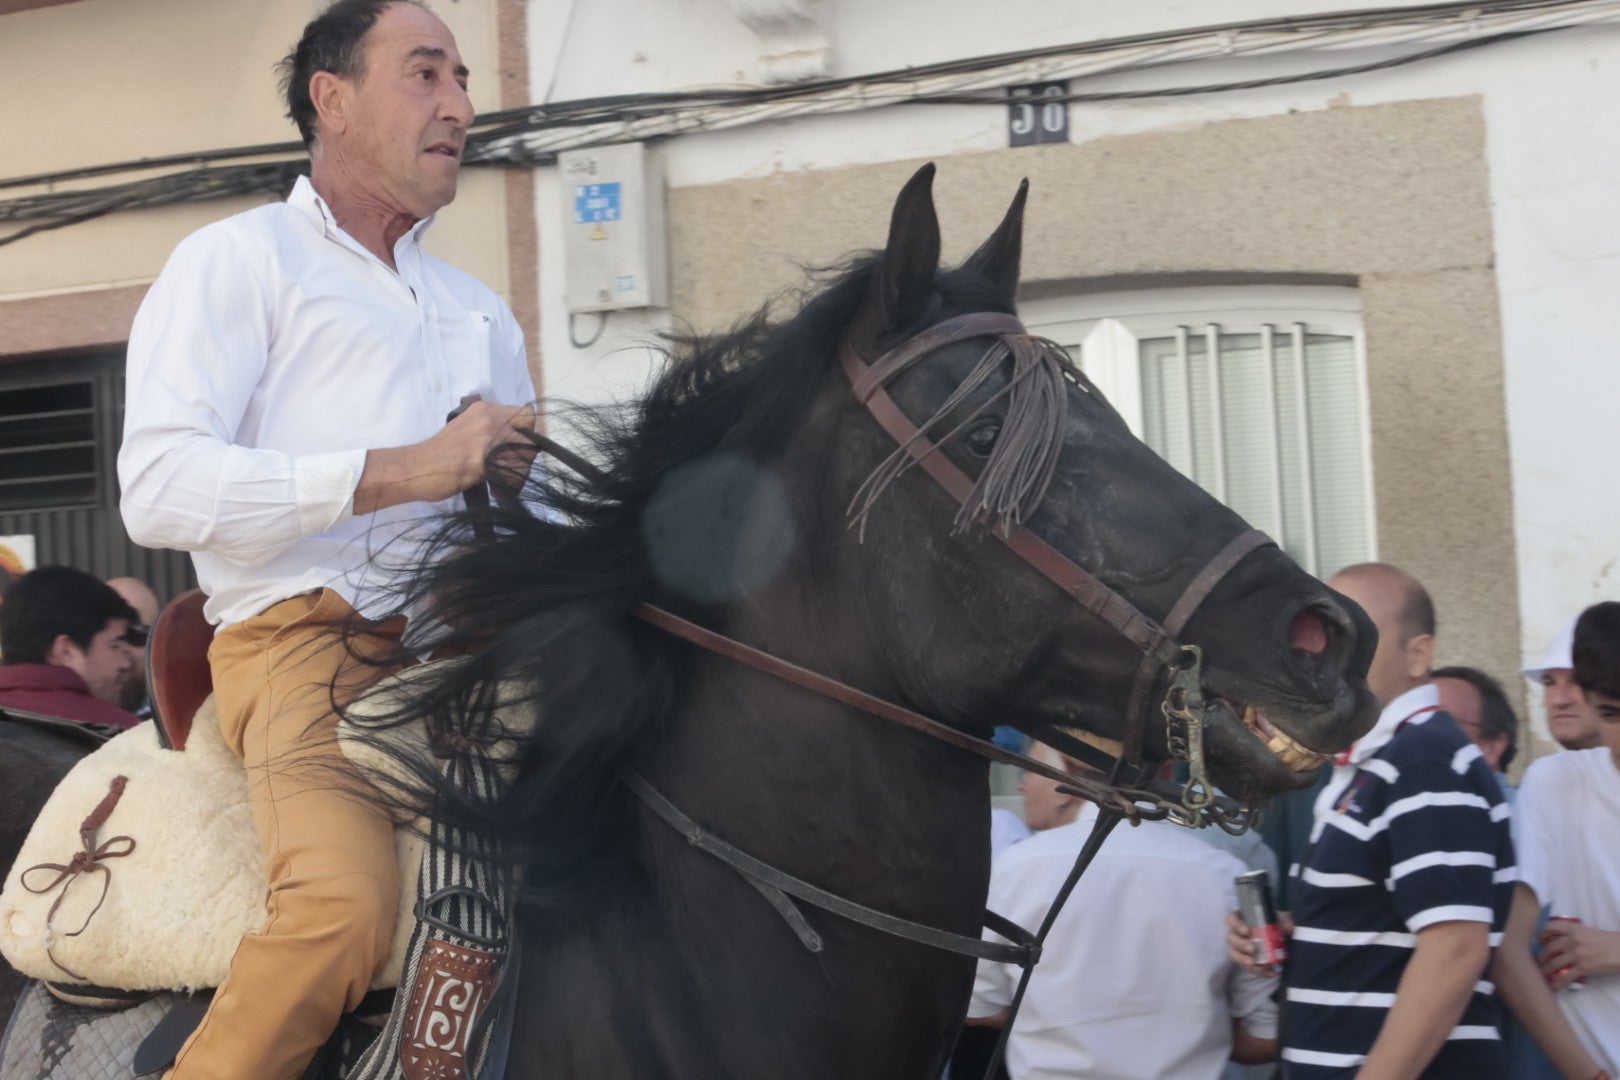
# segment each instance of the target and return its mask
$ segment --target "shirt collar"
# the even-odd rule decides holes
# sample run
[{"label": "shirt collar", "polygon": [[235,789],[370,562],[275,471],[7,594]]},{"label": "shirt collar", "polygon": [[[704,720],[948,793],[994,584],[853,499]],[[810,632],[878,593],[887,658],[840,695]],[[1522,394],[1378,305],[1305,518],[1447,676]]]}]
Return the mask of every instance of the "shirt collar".
[{"label": "shirt collar", "polygon": [[[344,240],[363,251],[362,246],[336,224],[334,215],[326,202],[313,186],[308,176],[300,174],[286,200],[288,205],[301,213],[320,229],[328,238]],[[395,244],[396,262],[402,251],[402,246],[407,245],[419,248],[423,235],[436,219],[436,215],[430,215],[414,224]]]},{"label": "shirt collar", "polygon": [[1350,763],[1357,765],[1371,757],[1385,746],[1406,722],[1416,714],[1439,706],[1438,689],[1431,683],[1425,683],[1402,694],[1388,704],[1382,711],[1374,727],[1350,748]]}]

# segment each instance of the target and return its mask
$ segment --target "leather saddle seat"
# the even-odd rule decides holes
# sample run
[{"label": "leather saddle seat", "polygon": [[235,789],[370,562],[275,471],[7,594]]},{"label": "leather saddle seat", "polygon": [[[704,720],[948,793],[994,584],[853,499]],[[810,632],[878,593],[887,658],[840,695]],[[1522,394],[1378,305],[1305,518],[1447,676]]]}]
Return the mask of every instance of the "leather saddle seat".
[{"label": "leather saddle seat", "polygon": [[148,688],[159,739],[167,749],[184,750],[196,712],[213,690],[208,652],[215,630],[204,616],[205,593],[194,588],[177,597],[164,607],[150,631],[146,659]]}]

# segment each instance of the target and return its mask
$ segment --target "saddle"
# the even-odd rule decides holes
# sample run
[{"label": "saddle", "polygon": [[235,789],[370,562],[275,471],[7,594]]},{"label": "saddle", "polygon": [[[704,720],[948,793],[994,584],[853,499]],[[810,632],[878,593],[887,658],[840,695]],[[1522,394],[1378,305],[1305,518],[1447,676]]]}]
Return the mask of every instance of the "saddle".
[{"label": "saddle", "polygon": [[[124,731],[78,763],[58,787],[32,828],[0,894],[0,952],[18,971],[47,983],[61,1000],[117,1008],[157,991],[193,992],[222,982],[239,940],[263,926],[266,887],[242,763],[224,743],[214,710],[207,650],[214,633],[202,613],[204,595],[193,589],[163,609],[149,636],[147,668],[155,722]],[[443,999],[446,981],[480,989],[468,1005],[480,1007],[494,984],[479,984],[456,940],[492,934],[511,901],[505,889],[466,854],[481,844],[477,837],[447,836],[439,823],[403,822],[395,837],[402,892],[389,960],[372,984],[374,990],[412,987],[411,1016],[421,1011],[414,999],[430,992]],[[380,682],[353,710],[384,710],[455,658],[415,667]],[[469,895],[462,881],[471,881],[493,915],[473,903],[475,926],[459,928],[437,917],[446,895]],[[499,791],[508,755],[486,747],[470,765],[482,798]],[[396,767],[389,755],[339,726],[343,751],[366,770]],[[427,761],[427,733],[407,727],[388,730],[388,739]],[[526,733],[535,719],[512,708],[510,696],[501,695],[504,728],[514,734]],[[372,1080],[394,1075],[380,1056],[353,1075]],[[394,1029],[405,1023],[403,1010],[387,1021],[391,1045],[407,1048]],[[471,1011],[447,1017],[470,1028]]]},{"label": "saddle", "polygon": [[146,663],[148,688],[159,741],[167,749],[184,751],[195,714],[212,693],[212,678],[207,654],[215,631],[204,615],[205,593],[193,588],[171,601],[160,613],[149,633]]}]

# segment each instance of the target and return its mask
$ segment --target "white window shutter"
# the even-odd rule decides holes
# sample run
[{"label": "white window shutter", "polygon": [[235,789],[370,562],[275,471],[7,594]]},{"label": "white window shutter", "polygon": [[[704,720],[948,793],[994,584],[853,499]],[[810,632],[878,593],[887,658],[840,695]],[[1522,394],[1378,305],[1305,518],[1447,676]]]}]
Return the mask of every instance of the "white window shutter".
[{"label": "white window shutter", "polygon": [[1042,301],[1025,307],[1028,326],[1065,344],[1139,437],[1174,466],[1274,538],[1306,569],[1326,578],[1347,564],[1376,558],[1361,337],[1354,290],[1258,288],[1176,289]]}]

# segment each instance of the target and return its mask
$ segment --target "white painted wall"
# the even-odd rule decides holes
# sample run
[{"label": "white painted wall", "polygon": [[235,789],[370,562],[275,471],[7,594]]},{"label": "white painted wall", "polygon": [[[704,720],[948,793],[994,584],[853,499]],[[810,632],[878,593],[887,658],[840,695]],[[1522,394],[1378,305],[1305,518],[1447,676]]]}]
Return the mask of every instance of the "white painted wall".
[{"label": "white painted wall", "polygon": [[[1524,656],[1533,660],[1570,615],[1597,598],[1620,598],[1620,255],[1620,151],[1611,104],[1620,98],[1620,26],[1609,24],[1566,30],[1356,77],[1200,97],[1075,106],[1069,120],[1075,141],[1302,110],[1476,94],[1483,99],[1504,343]],[[1343,9],[1340,0],[1244,0],[1053,5],[1045,0],[934,0],[928,4],[820,0],[834,75],[851,75],[968,56],[1266,17]],[[532,85],[551,100],[751,81],[756,77],[759,41],[734,17],[729,0],[600,0],[532,7]],[[672,186],[1005,146],[1005,113],[997,108],[913,106],[843,116],[815,117],[669,140],[659,150]],[[584,351],[569,346],[562,307],[560,246],[542,240],[542,304],[547,391],[592,401],[627,393],[644,379],[653,362],[636,341],[668,323],[662,312],[615,315],[598,344]],[[1083,88],[1191,85],[1353,64],[1404,51],[1357,49],[1163,66],[1088,80]],[[563,221],[563,200],[552,170],[543,170],[538,196],[542,238]],[[1468,522],[1435,522],[1436,529],[1468,529]],[[581,331],[594,331],[594,317],[580,317]],[[1443,437],[1445,417],[1435,417],[1437,437]]]}]

